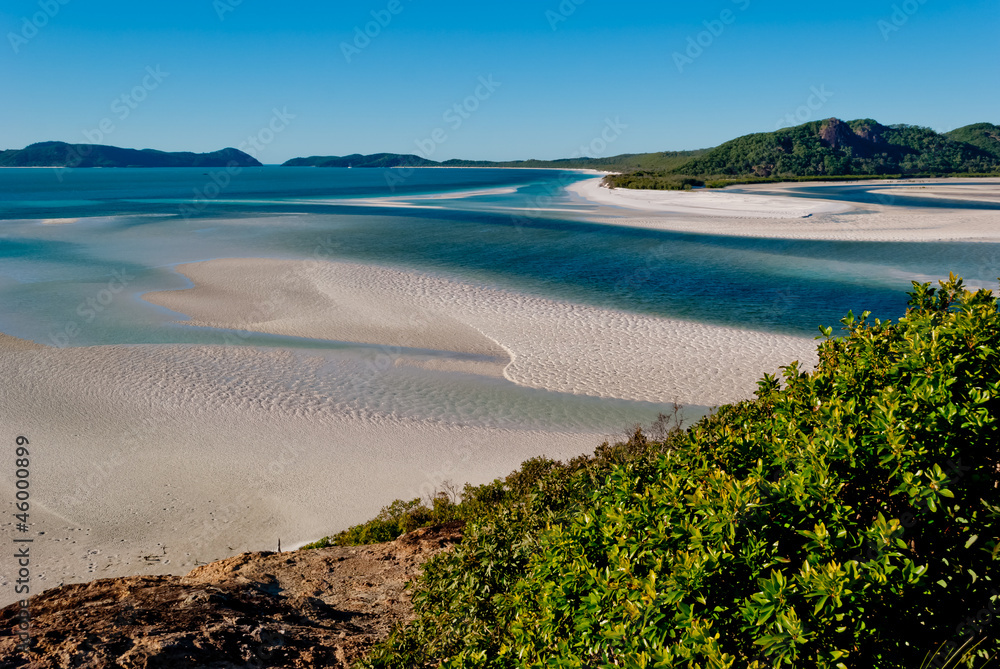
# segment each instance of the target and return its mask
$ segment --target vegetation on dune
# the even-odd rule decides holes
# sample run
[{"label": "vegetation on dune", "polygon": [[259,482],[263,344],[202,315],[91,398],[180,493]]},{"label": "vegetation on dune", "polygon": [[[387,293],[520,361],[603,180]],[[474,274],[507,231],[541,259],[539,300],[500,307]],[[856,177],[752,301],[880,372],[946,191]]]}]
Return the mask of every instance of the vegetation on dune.
[{"label": "vegetation on dune", "polygon": [[[795,176],[773,177],[733,177],[722,175],[715,175],[698,178],[675,174],[656,172],[638,172],[634,173],[613,174],[606,176],[603,183],[610,188],[628,188],[662,190],[689,190],[700,187],[714,189],[737,185],[799,182],[838,181],[849,182],[886,179],[903,179],[904,175],[883,175],[815,176],[807,177]],[[1000,176],[1000,172],[994,175],[970,174],[947,176]]]},{"label": "vegetation on dune", "polygon": [[413,594],[418,618],[370,654],[367,667],[903,667],[939,666],[966,642],[962,666],[972,666],[1000,647],[1000,434],[1000,323],[996,299],[987,291],[969,292],[953,277],[938,289],[915,283],[906,317],[896,323],[846,317],[842,339],[825,327],[818,369],[805,374],[796,363],[760,381],[756,399],[722,408],[685,432],[659,424],[659,435],[636,432],[631,439],[565,465],[537,458],[503,481],[467,489],[455,513],[467,521],[464,542],[429,563]]},{"label": "vegetation on dune", "polygon": [[707,184],[703,180],[684,176],[645,170],[606,176],[603,183],[612,188],[624,188],[654,190],[691,190],[697,187],[703,187]]},{"label": "vegetation on dune", "polygon": [[[581,472],[603,471],[612,465],[620,464],[641,455],[647,456],[663,445],[644,439],[612,445],[606,443],[599,447],[593,456],[582,455],[565,463],[542,456],[525,461],[519,469],[503,479],[477,486],[466,484],[462,490],[450,482],[444,482],[438,492],[430,499],[397,500],[382,509],[376,518],[305,546],[304,550],[341,546],[364,545],[394,540],[401,535],[418,529],[455,521],[468,521],[483,518],[499,509],[523,504],[528,497],[536,493],[536,487],[540,480],[565,480]],[[680,407],[675,405],[670,415],[661,414],[651,428],[651,433],[662,441],[680,434]]]}]

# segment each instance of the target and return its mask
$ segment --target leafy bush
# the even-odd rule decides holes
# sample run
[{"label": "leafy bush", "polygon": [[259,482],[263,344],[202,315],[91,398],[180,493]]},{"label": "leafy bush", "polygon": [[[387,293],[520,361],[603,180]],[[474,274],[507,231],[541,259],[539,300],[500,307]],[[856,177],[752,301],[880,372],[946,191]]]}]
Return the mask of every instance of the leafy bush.
[{"label": "leafy bush", "polygon": [[335,535],[326,537],[316,542],[303,546],[303,550],[319,549],[334,546],[344,546],[363,545],[393,541],[401,535],[422,528],[462,519],[463,513],[445,491],[433,496],[429,504],[418,498],[410,501],[396,500],[390,505],[383,508],[377,517],[367,522],[350,528]]},{"label": "leafy bush", "polygon": [[564,463],[541,456],[526,460],[518,470],[504,478],[479,486],[467,485],[460,491],[448,481],[430,499],[396,500],[371,520],[304,546],[302,551],[338,546],[366,545],[391,541],[408,532],[457,520],[482,519],[493,516],[500,510],[525,503],[541,489],[551,490],[582,471],[597,471],[638,458],[649,456],[681,436],[680,406],[675,404],[670,415],[661,413],[651,428],[662,440],[656,443],[648,441],[637,426],[635,436],[626,443],[610,445],[606,442],[596,449],[594,456],[581,456]]},{"label": "leafy bush", "polygon": [[621,174],[615,174],[605,177],[604,184],[612,188],[625,188],[655,190],[691,190],[696,187],[705,186],[704,181],[695,178],[655,171],[640,170]]},{"label": "leafy bush", "polygon": [[915,282],[907,315],[897,323],[845,317],[846,336],[821,342],[819,368],[806,374],[794,364],[760,382],[756,400],[725,407],[663,443],[649,442],[642,434],[573,465],[538,467],[514,502],[470,515],[463,543],[429,563],[413,597],[418,618],[370,655],[368,667],[917,667],[937,648],[945,658],[971,638],[981,642],[967,662],[997,650],[1000,595],[1000,466],[998,420],[1000,397],[1000,325],[996,300],[988,291],[968,292],[954,276],[938,290]]}]

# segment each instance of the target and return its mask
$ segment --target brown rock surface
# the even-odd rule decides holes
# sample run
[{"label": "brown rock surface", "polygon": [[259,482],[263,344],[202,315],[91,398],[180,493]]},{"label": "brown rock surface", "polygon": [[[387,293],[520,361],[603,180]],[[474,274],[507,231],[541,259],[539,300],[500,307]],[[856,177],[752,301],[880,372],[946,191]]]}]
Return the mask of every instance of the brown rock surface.
[{"label": "brown rock surface", "polygon": [[31,599],[30,606],[33,649],[26,658],[17,650],[18,638],[12,635],[20,609],[15,604],[0,611],[0,669],[23,667],[42,669],[74,667],[86,668],[159,669],[262,667],[347,667],[413,614],[405,586],[417,576],[425,560],[460,540],[461,523],[415,531],[387,544],[279,553],[250,553],[200,567],[183,576],[129,577],[58,587]]},{"label": "brown rock surface", "polygon": [[831,118],[824,123],[820,130],[820,137],[827,145],[835,149],[843,147],[850,146],[857,137],[854,132],[847,124],[840,120],[835,118]]}]

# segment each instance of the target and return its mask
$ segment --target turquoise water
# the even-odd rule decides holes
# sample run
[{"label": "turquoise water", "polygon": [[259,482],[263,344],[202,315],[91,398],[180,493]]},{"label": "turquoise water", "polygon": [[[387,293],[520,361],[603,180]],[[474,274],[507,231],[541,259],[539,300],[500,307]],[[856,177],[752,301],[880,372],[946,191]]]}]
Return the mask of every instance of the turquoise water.
[{"label": "turquoise water", "polygon": [[[814,198],[844,201],[860,204],[870,204],[938,209],[961,209],[1000,210],[1000,203],[982,202],[955,199],[909,196],[899,190],[909,188],[918,189],[927,185],[919,181],[876,185],[866,182],[813,185],[771,191],[764,187],[758,187],[752,190],[731,188],[732,192],[759,193],[772,193],[804,198]],[[953,183],[961,183],[965,185],[984,185],[983,180],[971,179]]]},{"label": "turquoise water", "polygon": [[[562,189],[585,175],[555,171],[432,169],[402,171],[264,167],[228,175],[219,170],[0,170],[0,332],[56,346],[162,343],[237,343],[241,345],[350,350],[353,344],[309,341],[263,335],[240,335],[175,324],[181,316],[140,300],[145,292],[184,288],[190,284],[171,270],[175,264],[225,257],[325,258],[350,260],[439,273],[478,283],[554,298],[642,313],[772,332],[812,335],[819,325],[836,324],[848,310],[870,310],[880,318],[900,317],[911,279],[959,273],[969,282],[992,285],[1000,274],[1000,251],[996,244],[844,242],[774,240],[652,231],[583,222],[594,207],[574,202]],[[862,188],[840,186],[823,191],[832,199],[867,200]],[[939,201],[898,197],[898,204],[939,207]],[[42,225],[43,218],[83,218],[73,225]],[[648,414],[650,406],[634,406],[636,413]],[[812,196],[805,188],[795,195]]]},{"label": "turquoise water", "polygon": [[[849,310],[870,310],[878,317],[895,318],[902,314],[911,277],[945,277],[952,270],[972,282],[991,284],[1000,273],[997,245],[976,243],[830,242],[759,239],[641,230],[579,222],[591,208],[570,202],[561,187],[583,177],[573,173],[521,170],[358,170],[272,167],[247,169],[232,177],[216,199],[197,200],[221,170],[0,170],[0,272],[0,330],[47,344],[62,341],[66,323],[83,320],[70,345],[204,342],[212,333],[170,324],[178,316],[140,301],[146,291],[183,288],[188,283],[172,272],[171,265],[220,257],[317,257],[343,259],[445,273],[471,281],[600,306],[765,331],[811,335],[820,324],[834,324]],[[420,196],[472,189],[516,189],[461,198],[412,201],[416,207],[358,206],[352,198]],[[130,278],[112,305],[88,305],[88,299],[100,299],[115,271]],[[38,218],[88,217],[76,225],[39,225]],[[833,197],[857,195],[858,187],[839,186],[828,190]],[[563,212],[544,215],[531,209],[540,199]]]}]

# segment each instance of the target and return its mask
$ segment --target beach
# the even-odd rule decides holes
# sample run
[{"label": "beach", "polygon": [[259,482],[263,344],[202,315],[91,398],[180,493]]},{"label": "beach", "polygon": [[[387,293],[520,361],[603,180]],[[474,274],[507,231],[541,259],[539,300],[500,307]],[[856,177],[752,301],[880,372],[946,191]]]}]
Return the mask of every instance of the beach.
[{"label": "beach", "polygon": [[[447,481],[483,483],[541,453],[560,459],[591,450],[600,442],[595,434],[481,427],[367,411],[334,393],[310,388],[307,373],[330,367],[329,359],[297,359],[292,353],[245,348],[143,347],[43,348],[4,339],[0,353],[0,372],[7,381],[0,389],[0,409],[5,417],[4,439],[10,443],[22,434],[30,440],[33,528],[37,528],[33,577],[41,588],[127,574],[185,573],[195,566],[245,551],[276,550],[279,538],[286,549],[365,520],[394,499],[424,497]],[[13,500],[13,480],[3,478],[0,494]],[[11,574],[5,571],[0,582],[9,594]],[[0,524],[6,532],[13,533],[13,517]]]},{"label": "beach", "polygon": [[[798,359],[807,365],[815,362],[813,339],[772,334],[648,316],[547,299],[414,272],[339,262],[281,261],[257,259],[228,259],[178,267],[178,271],[197,284],[195,289],[146,295],[147,300],[192,317],[187,323],[204,327],[233,328],[291,336],[332,339],[491,356],[494,360],[480,364],[521,386],[574,394],[652,402],[710,406],[745,399],[762,372]],[[440,367],[450,366],[447,359],[438,360]]]},{"label": "beach", "polygon": [[[41,587],[130,574],[185,573],[197,565],[249,551],[296,547],[370,518],[393,500],[428,496],[446,482],[478,484],[506,474],[530,457],[573,458],[625,433],[629,426],[613,423],[622,406],[655,418],[656,411],[680,402],[696,417],[716,405],[752,398],[758,378],[796,360],[807,370],[816,364],[815,338],[629,311],[492,285],[448,273],[353,260],[258,257],[242,254],[168,266],[179,289],[151,289],[135,299],[168,310],[174,323],[222,332],[217,345],[109,345],[56,348],[0,334],[0,411],[8,444],[23,434],[31,442],[32,525],[38,533],[36,578]],[[975,210],[927,210],[787,197],[781,191],[801,185],[749,187],[743,192],[629,192],[604,190],[596,177],[570,186],[571,199],[588,207],[581,222],[677,232],[771,238],[869,241],[996,240],[995,212]],[[249,346],[248,333],[295,338],[301,348]],[[924,196],[990,198],[994,192],[941,185]],[[0,479],[0,495],[13,498],[13,480]],[[460,200],[451,194],[403,200]],[[642,267],[635,269],[635,286],[643,283]],[[0,524],[13,534],[12,517]],[[0,583],[11,594],[6,573]]]},{"label": "beach", "polygon": [[894,206],[893,197],[897,195],[994,203],[1000,196],[1000,179],[978,179],[971,185],[946,180],[902,188],[904,182],[878,180],[864,183],[878,190],[883,203],[857,204],[831,200],[795,198],[789,196],[790,191],[804,188],[802,183],[744,185],[717,190],[699,189],[688,191],[644,191],[605,188],[597,178],[572,184],[567,190],[583,200],[608,207],[592,220],[607,224],[656,230],[785,239],[918,242],[927,241],[1000,241],[995,211],[970,209],[942,211],[938,209]]}]

